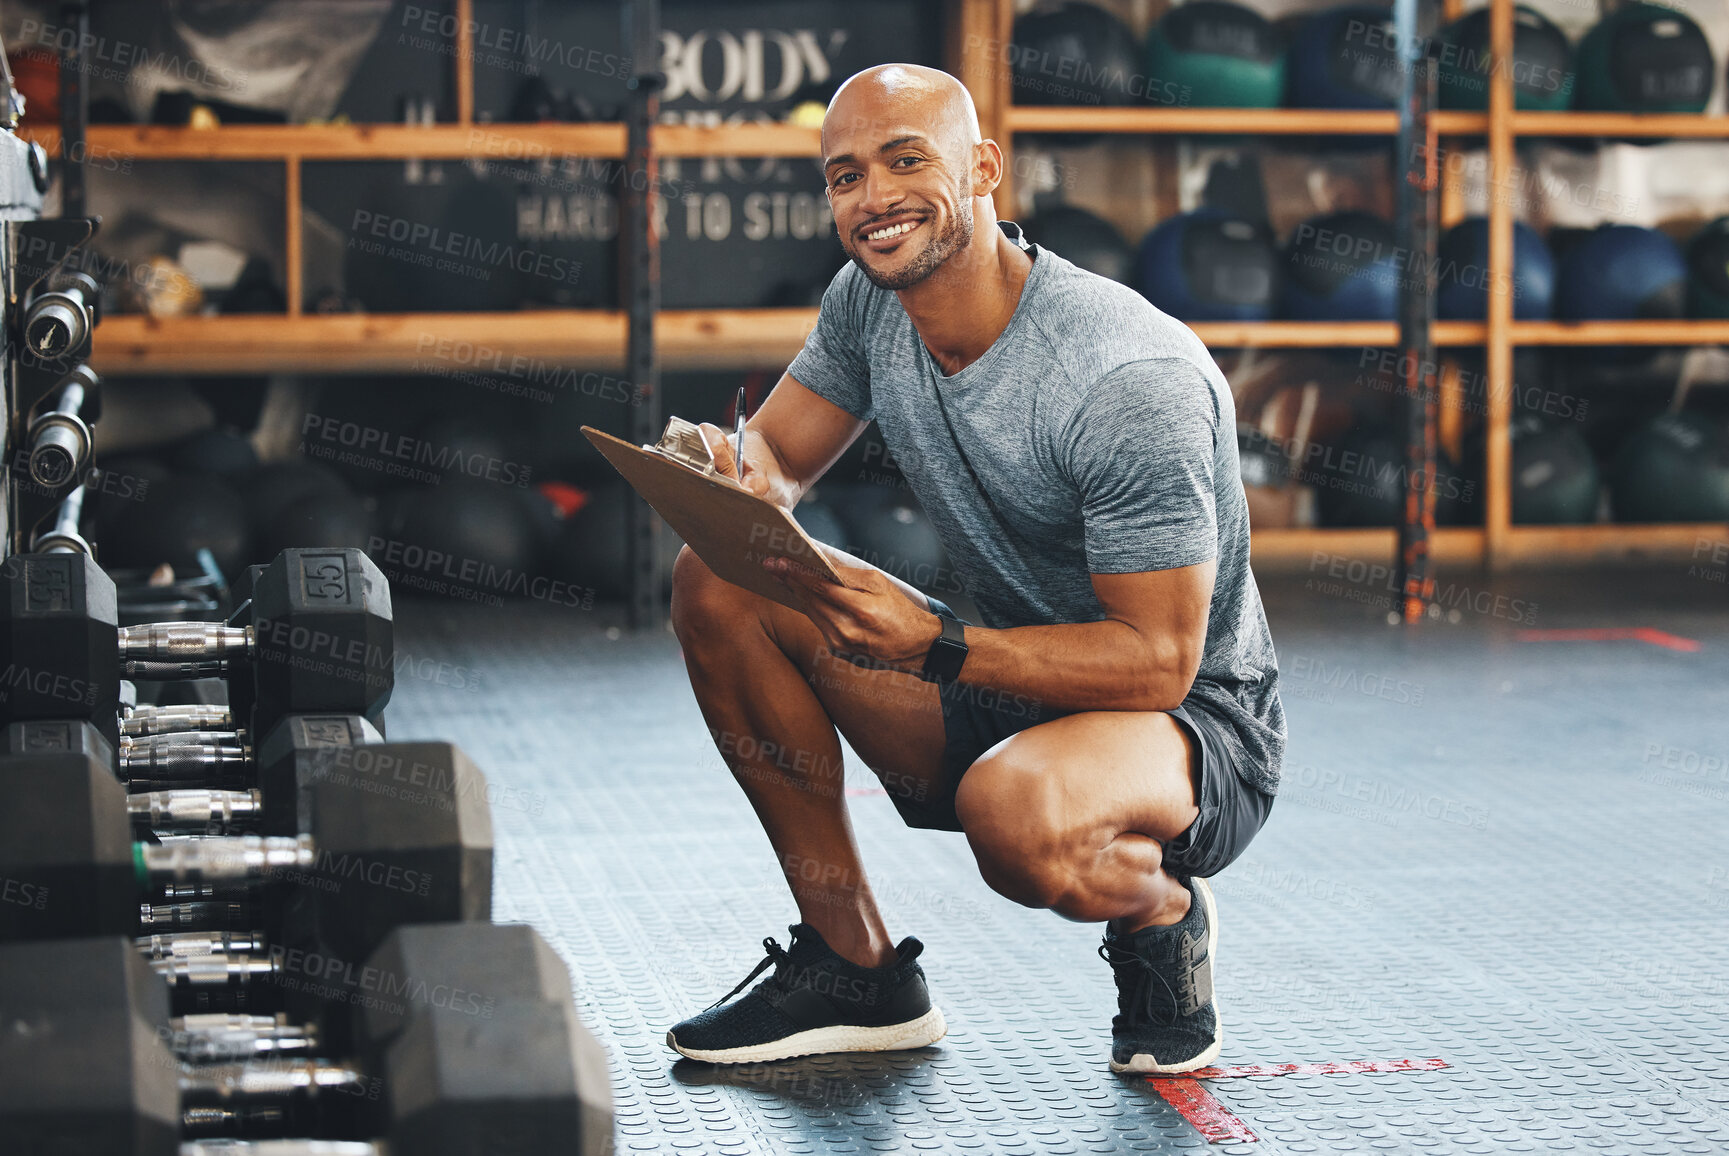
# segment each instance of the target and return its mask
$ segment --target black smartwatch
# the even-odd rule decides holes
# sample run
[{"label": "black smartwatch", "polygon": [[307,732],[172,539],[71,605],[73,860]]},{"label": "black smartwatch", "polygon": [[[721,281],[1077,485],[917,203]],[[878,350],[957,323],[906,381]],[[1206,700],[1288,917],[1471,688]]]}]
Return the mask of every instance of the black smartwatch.
[{"label": "black smartwatch", "polygon": [[931,644],[924,664],[922,676],[927,682],[951,682],[957,679],[969,650],[964,634],[964,625],[960,620],[939,614],[942,628],[940,636]]}]

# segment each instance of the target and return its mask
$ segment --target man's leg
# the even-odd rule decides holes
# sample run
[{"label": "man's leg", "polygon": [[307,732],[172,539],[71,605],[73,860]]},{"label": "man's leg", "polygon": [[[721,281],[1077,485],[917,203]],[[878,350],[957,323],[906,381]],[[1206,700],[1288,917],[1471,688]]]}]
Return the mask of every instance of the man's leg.
[{"label": "man's leg", "polygon": [[1193,737],[1169,714],[1157,712],[1085,712],[1056,719],[1009,736],[976,761],[961,780],[955,805],[984,878],[996,891],[1024,905],[1050,909],[1074,921],[1111,922],[1114,930],[1125,933],[1181,921],[1190,906],[1189,889],[1165,870],[1163,849],[1197,818],[1201,768]]},{"label": "man's leg", "polygon": [[801,915],[843,959],[870,968],[894,959],[894,947],[868,885],[846,807],[838,728],[866,764],[901,790],[912,784],[934,784],[940,775],[945,731],[936,688],[907,674],[860,669],[829,655],[819,632],[805,615],[719,579],[687,548],[675,562],[672,619],[699,706],[719,749],[757,814],[790,885]]}]

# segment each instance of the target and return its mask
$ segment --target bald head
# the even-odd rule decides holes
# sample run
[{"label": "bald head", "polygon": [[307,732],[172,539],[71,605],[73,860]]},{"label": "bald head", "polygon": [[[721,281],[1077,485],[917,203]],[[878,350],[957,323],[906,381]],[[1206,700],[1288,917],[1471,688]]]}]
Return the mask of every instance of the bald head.
[{"label": "bald head", "polygon": [[[955,256],[970,253],[978,217],[988,226],[995,220],[989,197],[1000,181],[1002,155],[993,143],[982,141],[976,111],[965,87],[943,71],[917,65],[887,64],[856,73],[838,89],[826,112],[822,134],[826,190],[837,232],[845,251],[877,286],[901,291],[918,285]],[[989,227],[986,239],[994,239],[997,231]]]},{"label": "bald head", "polygon": [[964,155],[982,139],[975,106],[967,89],[954,77],[938,69],[918,65],[893,63],[871,67],[852,76],[841,85],[829,104],[823,125],[823,149],[825,157],[834,155],[830,146],[836,129],[871,125],[909,129],[934,139],[956,155]]}]

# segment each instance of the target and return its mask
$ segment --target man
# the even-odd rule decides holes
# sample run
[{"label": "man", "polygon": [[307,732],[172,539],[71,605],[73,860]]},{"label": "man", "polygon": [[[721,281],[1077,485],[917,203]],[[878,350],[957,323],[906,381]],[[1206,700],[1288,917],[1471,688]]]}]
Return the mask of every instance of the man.
[{"label": "man", "polygon": [[[975,600],[985,624],[973,625],[879,569],[836,553],[843,585],[770,561],[803,613],[718,579],[687,548],[674,566],[673,621],[702,714],[773,845],[801,913],[788,950],[767,939],[768,958],[721,1002],[670,1030],[668,1044],[686,1056],[712,1062],[760,1062],[819,1052],[918,1048],[941,1038],[947,1026],[927,994],[916,938],[892,944],[866,879],[841,790],[839,732],[880,778],[909,826],[964,831],[984,881],[1008,899],[1106,926],[1103,948],[1120,991],[1110,1059],[1114,1071],[1176,1073],[1211,1063],[1221,1040],[1211,986],[1218,921],[1206,880],[1235,858],[1266,820],[1285,739],[1272,647],[1248,563],[1248,530],[1229,388],[1197,337],[1133,292],[1024,242],[1016,225],[996,222],[991,196],[1002,175],[1001,150],[981,137],[968,92],[950,76],[929,68],[889,64],[854,75],[833,97],[822,129],[827,196],[850,264],[833,279],[807,344],[746,429],[742,484],[790,509],[874,417]],[[703,427],[720,469],[737,477],[728,436]],[[724,1003],[773,964],[776,971],[736,1002]]]}]

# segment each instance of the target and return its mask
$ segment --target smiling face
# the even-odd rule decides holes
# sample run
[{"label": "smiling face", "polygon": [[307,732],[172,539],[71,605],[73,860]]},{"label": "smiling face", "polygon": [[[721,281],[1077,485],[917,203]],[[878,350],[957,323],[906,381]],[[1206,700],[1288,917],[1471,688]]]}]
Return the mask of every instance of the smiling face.
[{"label": "smiling face", "polygon": [[958,81],[936,70],[905,65],[886,65],[858,74],[842,86],[831,103],[823,127],[826,187],[838,234],[846,253],[877,286],[901,291],[918,284],[971,243],[974,234],[973,191],[978,129],[970,98]]}]

